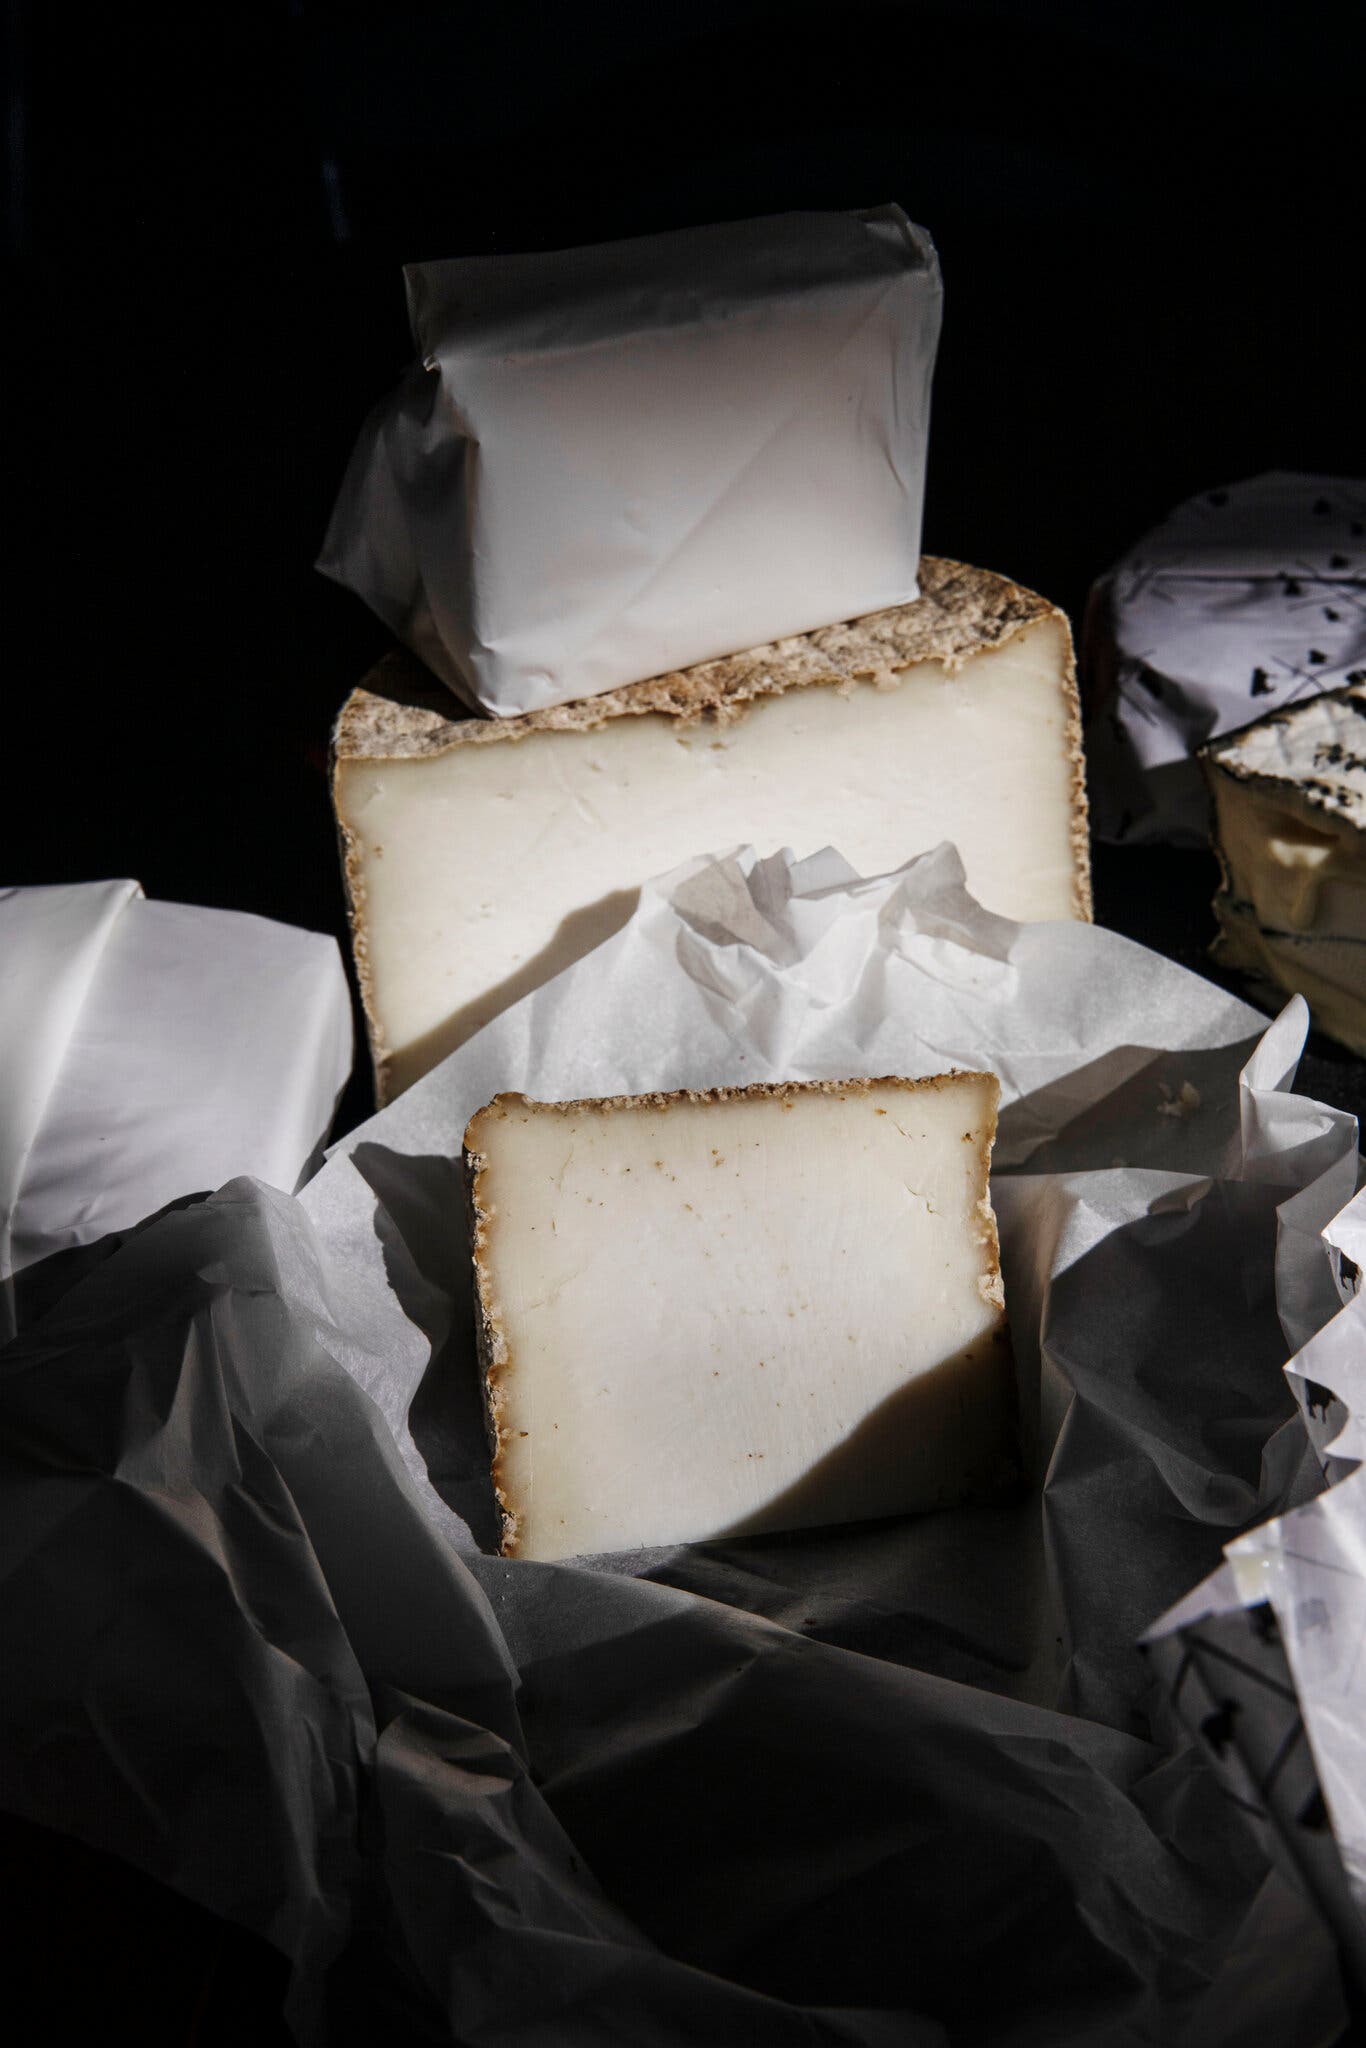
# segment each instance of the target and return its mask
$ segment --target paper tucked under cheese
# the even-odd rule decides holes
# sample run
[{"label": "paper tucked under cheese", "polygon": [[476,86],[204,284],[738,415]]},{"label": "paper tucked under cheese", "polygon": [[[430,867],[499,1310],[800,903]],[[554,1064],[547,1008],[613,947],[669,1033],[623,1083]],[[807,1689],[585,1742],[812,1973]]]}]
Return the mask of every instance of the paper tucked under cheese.
[{"label": "paper tucked under cheese", "polygon": [[810,1084],[547,1105],[504,1095],[472,1119],[465,1136],[478,1321],[506,1553],[544,1558],[874,1517],[995,1496],[1016,1477],[1015,1395],[987,1174],[999,1091],[994,1075]]},{"label": "paper tucked under cheese", "polygon": [[1366,683],[1353,683],[1269,716],[1205,748],[1202,756],[1214,800],[1216,845],[1224,881],[1214,904],[1220,927],[1214,954],[1223,964],[1243,970],[1277,990],[1304,994],[1317,1025],[1360,1053],[1366,1053]]},{"label": "paper tucked under cheese", "polygon": [[1004,578],[925,557],[918,603],[520,720],[451,720],[443,693],[423,686],[415,664],[395,655],[345,705],[336,733],[334,784],[356,955],[381,1100],[391,1099],[496,1014],[624,925],[643,881],[701,853],[752,842],[764,856],[785,845],[804,855],[834,843],[865,875],[886,871],[947,838],[958,844],[972,892],[990,908],[1022,920],[1089,916],[1085,802],[1070,636],[1061,612]]}]

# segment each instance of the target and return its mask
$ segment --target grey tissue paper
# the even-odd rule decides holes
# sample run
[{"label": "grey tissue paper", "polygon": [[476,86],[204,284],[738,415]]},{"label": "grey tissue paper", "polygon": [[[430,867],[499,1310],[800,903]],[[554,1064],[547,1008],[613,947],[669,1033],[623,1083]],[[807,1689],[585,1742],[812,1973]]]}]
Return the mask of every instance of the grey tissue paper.
[{"label": "grey tissue paper", "polygon": [[[1282,1368],[1343,1314],[1342,1263],[1322,1235],[1356,1190],[1355,1122],[1292,1092],[1307,1014],[1297,998],[1277,1022],[1112,933],[1080,924],[1018,926],[978,907],[948,846],[888,876],[859,879],[836,854],[704,857],[648,888],[623,932],[500,1018],[338,1147],[297,1199],[243,1180],[112,1245],[0,1358],[1,1801],[121,1854],[271,1939],[296,1962],[289,2012],[301,2039],[322,2040],[328,1969],[362,1933],[379,1934],[431,2036],[477,2048],[714,2041],[833,2048],[1327,2047],[1341,2035],[1341,1864],[1320,1826],[1315,1860],[1292,1851],[1316,1779],[1306,1749],[1280,1831],[1220,1776],[1211,1730],[1187,1729],[1136,1642],[1267,1518],[1350,1497],[1322,1467]],[[555,1564],[504,1561],[476,1547],[493,1529],[456,1171],[465,1118],[499,1088],[558,1095],[991,1065],[1004,1084],[994,1195],[1036,1486],[1019,1504]],[[1324,1794],[1334,1786],[1331,1724],[1320,1740]]]},{"label": "grey tissue paper", "polygon": [[503,716],[529,712],[916,598],[931,381],[942,309],[939,267],[930,237],[893,205],[858,213],[795,213],[574,250],[412,264],[404,271],[417,364],[365,422],[343,482],[317,566],[355,591],[470,707]]}]

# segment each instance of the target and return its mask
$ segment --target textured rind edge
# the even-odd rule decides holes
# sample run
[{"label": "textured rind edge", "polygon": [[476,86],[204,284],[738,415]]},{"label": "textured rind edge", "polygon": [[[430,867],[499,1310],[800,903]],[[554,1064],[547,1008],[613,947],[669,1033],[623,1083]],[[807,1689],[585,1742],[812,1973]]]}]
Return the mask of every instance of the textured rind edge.
[{"label": "textured rind edge", "polygon": [[942,558],[923,556],[919,570],[920,597],[911,603],[635,683],[600,695],[511,718],[452,717],[452,697],[414,657],[398,650],[384,657],[341,707],[332,736],[334,802],[342,762],[434,757],[460,745],[514,743],[539,732],[596,730],[615,717],[659,713],[689,724],[706,717],[723,724],[736,720],[755,699],[813,685],[894,687],[902,672],[923,664],[935,664],[951,675],[970,659],[1002,647],[1027,627],[1050,621],[1063,629],[1067,749],[1072,772],[1071,837],[1077,915],[1088,922],[1092,915],[1085,763],[1075,653],[1069,622],[1059,607],[1005,576]]},{"label": "textured rind edge", "polygon": [[482,1148],[484,1120],[515,1105],[562,1114],[668,1109],[676,1104],[711,1104],[806,1095],[868,1094],[879,1088],[936,1089],[961,1082],[986,1081],[991,1087],[986,1135],[987,1185],[976,1206],[986,1266],[977,1283],[983,1302],[997,1311],[999,1320],[990,1334],[1013,1413],[1013,1450],[997,1483],[987,1482],[982,1498],[1018,1484],[1021,1476],[1019,1395],[1013,1348],[1006,1314],[998,1226],[990,1194],[990,1163],[997,1133],[1000,1086],[998,1076],[986,1069],[953,1069],[921,1078],[889,1075],[833,1081],[761,1083],[701,1090],[682,1089],[637,1095],[544,1102],[515,1091],[502,1092],[473,1114],[465,1129],[461,1162],[473,1282],[476,1345],[486,1426],[490,1445],[492,1483],[501,1519],[500,1555],[515,1558],[519,1548],[519,1516],[506,1491],[504,1466],[506,1387],[513,1363],[486,1253],[496,1208],[487,1199],[488,1156]]},{"label": "textured rind edge", "polygon": [[1264,714],[1259,718],[1204,743],[1196,752],[1212,796],[1217,788],[1216,775],[1221,775],[1238,784],[1260,787],[1270,791],[1295,793],[1312,810],[1341,824],[1362,830],[1358,820],[1344,813],[1341,806],[1322,801],[1311,781],[1292,775],[1275,775],[1243,764],[1237,757],[1239,749],[1254,734],[1275,726],[1292,725],[1314,706],[1333,701],[1366,707],[1366,684],[1350,682]]},{"label": "textured rind edge", "polygon": [[352,955],[373,1068],[377,1106],[384,1107],[389,1099],[388,1087],[391,1070],[391,1055],[377,1008],[369,953],[361,843],[344,816],[341,791],[341,761],[334,736],[329,774]]},{"label": "textured rind edge", "polygon": [[504,1446],[507,1433],[502,1419],[506,1405],[505,1380],[510,1357],[485,1255],[488,1244],[488,1227],[494,1212],[484,1201],[487,1161],[484,1155],[471,1150],[467,1144],[462,1154],[462,1174],[473,1279],[476,1349],[480,1373],[482,1404],[491,1457],[491,1477],[501,1523],[500,1555],[514,1557],[518,1548],[518,1517],[505,1492]]},{"label": "textured rind edge", "polygon": [[1073,862],[1073,893],[1078,919],[1091,923],[1094,915],[1090,855],[1089,802],[1087,787],[1082,720],[1074,642],[1067,619],[1061,611],[1051,607],[1052,615],[1062,623],[1065,638],[1064,695],[1066,707],[1066,739],[1068,760],[1071,772],[1071,797],[1070,840]]},{"label": "textured rind edge", "polygon": [[[999,1104],[1000,1079],[989,1070],[954,1068],[936,1074],[917,1077],[889,1075],[832,1080],[756,1083],[699,1090],[679,1089],[628,1095],[546,1102],[515,1091],[500,1092],[471,1117],[463,1139],[467,1152],[478,1147],[477,1123],[492,1112],[516,1105],[558,1114],[667,1109],[678,1103],[710,1104],[798,1095],[832,1095],[865,1094],[886,1085],[911,1090],[934,1089],[964,1081],[982,1080],[994,1085]],[[992,1108],[992,1142],[995,1134],[996,1106]]]},{"label": "textured rind edge", "polygon": [[1359,682],[1343,684],[1292,705],[1272,710],[1246,725],[1207,741],[1196,752],[1209,795],[1212,819],[1210,840],[1221,877],[1211,904],[1220,928],[1209,946],[1210,955],[1220,964],[1242,973],[1274,998],[1286,990],[1239,953],[1237,934],[1229,921],[1238,919],[1237,905],[1242,901],[1221,837],[1219,801],[1221,787],[1228,784],[1274,794],[1281,803],[1298,803],[1312,819],[1329,821],[1346,835],[1366,833],[1366,822],[1320,800],[1311,784],[1299,777],[1269,774],[1241,763],[1236,754],[1251,732],[1296,723],[1299,714],[1327,699],[1366,705],[1366,687]]}]

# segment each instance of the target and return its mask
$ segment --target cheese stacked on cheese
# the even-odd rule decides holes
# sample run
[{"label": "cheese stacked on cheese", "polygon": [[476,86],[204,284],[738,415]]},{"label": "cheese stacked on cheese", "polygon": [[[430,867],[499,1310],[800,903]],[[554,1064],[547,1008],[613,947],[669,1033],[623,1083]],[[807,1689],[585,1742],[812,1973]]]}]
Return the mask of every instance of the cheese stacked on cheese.
[{"label": "cheese stacked on cheese", "polygon": [[1366,1053],[1366,684],[1358,681],[1268,716],[1206,747],[1203,758],[1215,806],[1215,838],[1224,878],[1215,906],[1220,928],[1215,957],[1282,992],[1300,992],[1309,1000],[1315,1024],[1360,1053]]},{"label": "cheese stacked on cheese", "polygon": [[503,1095],[472,1119],[465,1138],[479,1332],[507,1553],[540,1559],[880,1516],[998,1495],[1017,1474],[1015,1393],[987,1174],[999,1092],[994,1076],[968,1073],[915,1081],[885,1079],[548,1105]]},{"label": "cheese stacked on cheese", "polygon": [[805,855],[832,844],[863,874],[883,873],[948,838],[959,847],[972,891],[990,908],[1022,920],[1090,915],[1083,774],[1071,642],[1066,620],[1053,606],[1002,578],[925,557],[917,603],[516,720],[452,718],[450,700],[405,656],[391,657],[345,705],[336,731],[334,784],[357,961],[381,1100],[391,1099],[492,1017],[622,927],[644,881],[698,855],[752,843],[762,856],[785,846]]}]

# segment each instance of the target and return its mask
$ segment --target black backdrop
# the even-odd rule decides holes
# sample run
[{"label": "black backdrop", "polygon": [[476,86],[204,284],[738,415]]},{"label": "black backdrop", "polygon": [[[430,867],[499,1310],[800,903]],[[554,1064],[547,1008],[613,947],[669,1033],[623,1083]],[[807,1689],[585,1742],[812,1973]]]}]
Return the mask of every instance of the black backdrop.
[{"label": "black backdrop", "polygon": [[[102,8],[10,0],[5,18],[8,168],[4,406],[9,517],[0,882],[134,875],[157,897],[235,906],[342,934],[342,908],[324,777],[329,720],[386,638],[357,602],[310,568],[354,428],[409,355],[398,266],[406,259],[571,243],[789,207],[900,202],[937,237],[947,284],[926,516],[926,547],[1004,570],[1078,611],[1091,577],[1171,503],[1193,490],[1275,465],[1365,474],[1361,324],[1352,292],[1360,242],[1362,50],[1320,11],[1245,1],[845,4],[731,0],[612,8],[442,5]],[[52,2004],[138,2012],[142,2041],[268,2039],[281,1973],[265,1952],[116,1866],[10,1825],[0,1909]],[[1109,856],[1098,867],[1100,913],[1198,961],[1210,874],[1198,857]],[[1338,1064],[1336,1094],[1356,1098],[1360,1068]],[[363,1075],[343,1110],[351,1121],[368,1106]]]},{"label": "black backdrop", "polygon": [[[937,236],[947,285],[926,514],[926,547],[1002,569],[1078,611],[1091,576],[1187,491],[1275,465],[1364,472],[1360,323],[1352,299],[1360,214],[1360,54],[1316,12],[1241,4],[807,4],[758,0],[615,8],[417,4],[74,10],[10,0],[6,466],[11,504],[7,741],[0,877],[19,883],[133,874],[156,896],[240,907],[340,933],[342,908],[324,783],[328,723],[385,638],[359,603],[310,568],[356,424],[409,357],[399,266],[406,259],[570,243],[798,205],[856,206],[896,197]],[[1160,859],[1100,868],[1100,909],[1178,951],[1189,939],[1180,872]],[[367,1107],[362,1079],[345,1113]]]}]

